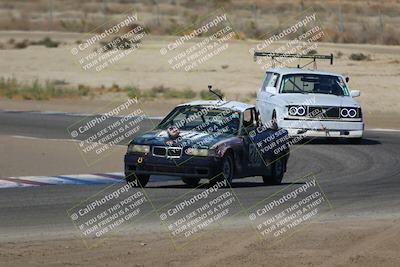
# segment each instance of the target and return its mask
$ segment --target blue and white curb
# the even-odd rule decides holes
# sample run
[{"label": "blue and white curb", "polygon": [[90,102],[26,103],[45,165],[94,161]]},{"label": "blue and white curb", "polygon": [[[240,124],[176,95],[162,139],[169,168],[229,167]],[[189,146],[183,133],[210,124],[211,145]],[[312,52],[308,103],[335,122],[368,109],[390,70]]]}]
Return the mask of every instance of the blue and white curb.
[{"label": "blue and white curb", "polygon": [[[6,188],[27,187],[49,185],[91,185],[106,184],[121,183],[125,182],[123,173],[98,173],[94,174],[84,174],[68,175],[46,176],[26,176],[14,177],[0,178],[0,188]],[[175,180],[180,180],[180,177],[158,176],[154,176],[150,178],[150,182],[168,181]]]}]

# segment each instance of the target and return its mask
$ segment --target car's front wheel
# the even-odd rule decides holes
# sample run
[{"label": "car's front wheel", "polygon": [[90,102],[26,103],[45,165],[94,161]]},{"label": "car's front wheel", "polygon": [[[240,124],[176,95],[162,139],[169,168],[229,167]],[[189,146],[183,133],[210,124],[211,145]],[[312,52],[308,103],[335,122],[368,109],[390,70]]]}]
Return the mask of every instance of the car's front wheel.
[{"label": "car's front wheel", "polygon": [[231,153],[229,153],[225,155],[222,161],[222,164],[221,173],[216,177],[211,180],[210,181],[211,184],[215,184],[220,181],[227,181],[226,187],[230,185],[232,181],[234,176],[234,166],[233,155],[232,157]]},{"label": "car's front wheel", "polygon": [[198,185],[200,181],[200,178],[183,177],[182,177],[182,181],[186,184],[192,187],[194,187]]},{"label": "car's front wheel", "polygon": [[274,185],[281,184],[284,175],[285,169],[285,160],[282,158],[280,158],[273,162],[271,168],[271,173],[268,175],[263,175],[262,177],[265,184],[270,185]]},{"label": "car's front wheel", "polygon": [[134,187],[145,187],[149,181],[150,175],[136,175],[132,173],[130,174],[125,176],[125,180],[129,183]]}]

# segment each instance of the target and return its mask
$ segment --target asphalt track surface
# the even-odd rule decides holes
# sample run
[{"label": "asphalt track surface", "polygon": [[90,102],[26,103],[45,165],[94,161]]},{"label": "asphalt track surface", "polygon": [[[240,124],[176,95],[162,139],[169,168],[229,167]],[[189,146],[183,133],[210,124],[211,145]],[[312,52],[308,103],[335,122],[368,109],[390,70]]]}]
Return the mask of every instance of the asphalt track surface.
[{"label": "asphalt track surface", "polygon": [[[55,113],[29,112],[21,111],[0,111],[0,121],[1,125],[0,132],[1,135],[16,135],[33,137],[51,139],[71,139],[73,138],[69,132],[70,127],[77,123],[81,125],[85,123],[78,123],[83,120],[86,122],[91,120],[97,117],[100,118],[100,115],[91,115],[87,116],[83,114]],[[105,127],[114,123],[121,119],[117,117],[112,117],[99,124],[91,128],[84,133],[79,135],[73,139],[81,140],[85,140]],[[140,122],[141,129],[139,133],[145,131],[152,129],[156,123],[161,120],[154,118],[147,118]]]},{"label": "asphalt track surface", "polygon": [[[263,184],[260,177],[252,177],[233,181],[232,190],[245,208],[249,207],[288,186],[300,185],[305,181],[303,177],[311,174],[316,178],[333,208],[329,214],[333,216],[356,216],[360,215],[375,216],[383,216],[398,215],[400,211],[400,132],[366,131],[362,144],[355,145],[344,142],[334,142],[322,140],[317,140],[304,144],[295,145],[292,150],[287,172],[284,178],[284,184],[277,186],[267,186]],[[17,188],[1,189],[0,194],[0,240],[38,238],[48,235],[55,236],[73,234],[77,232],[66,212],[72,207],[103,189],[105,185],[60,185],[25,188]],[[41,114],[25,112],[0,112],[0,135],[18,135],[42,138],[69,139],[66,128],[77,120],[76,116]],[[153,204],[153,209],[148,211],[150,215],[145,218],[147,222],[159,223],[158,214],[154,210],[193,190],[185,185],[180,181],[159,181],[150,183],[144,190]],[[203,187],[195,190],[199,192],[207,187],[206,180]],[[248,216],[243,212],[243,217]]]}]

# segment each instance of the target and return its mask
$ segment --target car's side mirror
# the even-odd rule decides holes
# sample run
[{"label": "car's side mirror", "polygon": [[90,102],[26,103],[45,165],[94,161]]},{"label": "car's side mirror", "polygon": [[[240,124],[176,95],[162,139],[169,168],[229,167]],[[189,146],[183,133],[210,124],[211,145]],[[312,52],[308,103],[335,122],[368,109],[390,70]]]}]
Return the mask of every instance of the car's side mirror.
[{"label": "car's side mirror", "polygon": [[266,87],[265,89],[267,90],[265,91],[273,95],[277,94],[277,88],[273,87]]},{"label": "car's side mirror", "polygon": [[350,78],[348,77],[345,78],[346,83],[349,83]]},{"label": "car's side mirror", "polygon": [[359,90],[351,90],[350,92],[350,96],[353,97],[359,97],[361,94]]}]

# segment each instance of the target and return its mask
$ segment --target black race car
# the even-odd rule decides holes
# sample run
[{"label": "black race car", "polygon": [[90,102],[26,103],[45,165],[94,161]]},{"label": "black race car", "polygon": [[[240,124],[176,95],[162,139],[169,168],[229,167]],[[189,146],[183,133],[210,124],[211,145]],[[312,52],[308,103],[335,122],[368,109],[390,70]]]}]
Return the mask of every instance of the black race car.
[{"label": "black race car", "polygon": [[136,137],[129,144],[125,158],[125,172],[126,180],[132,184],[144,187],[149,180],[150,175],[160,175],[179,176],[187,185],[196,186],[202,178],[209,179],[212,184],[218,181],[226,181],[230,183],[232,179],[251,176],[262,176],[265,183],[270,184],[280,184],[287,165],[289,155],[288,135],[286,129],[274,130],[262,125],[254,106],[240,102],[220,100],[216,101],[196,101],[179,105],[164,118],[155,129]]}]

